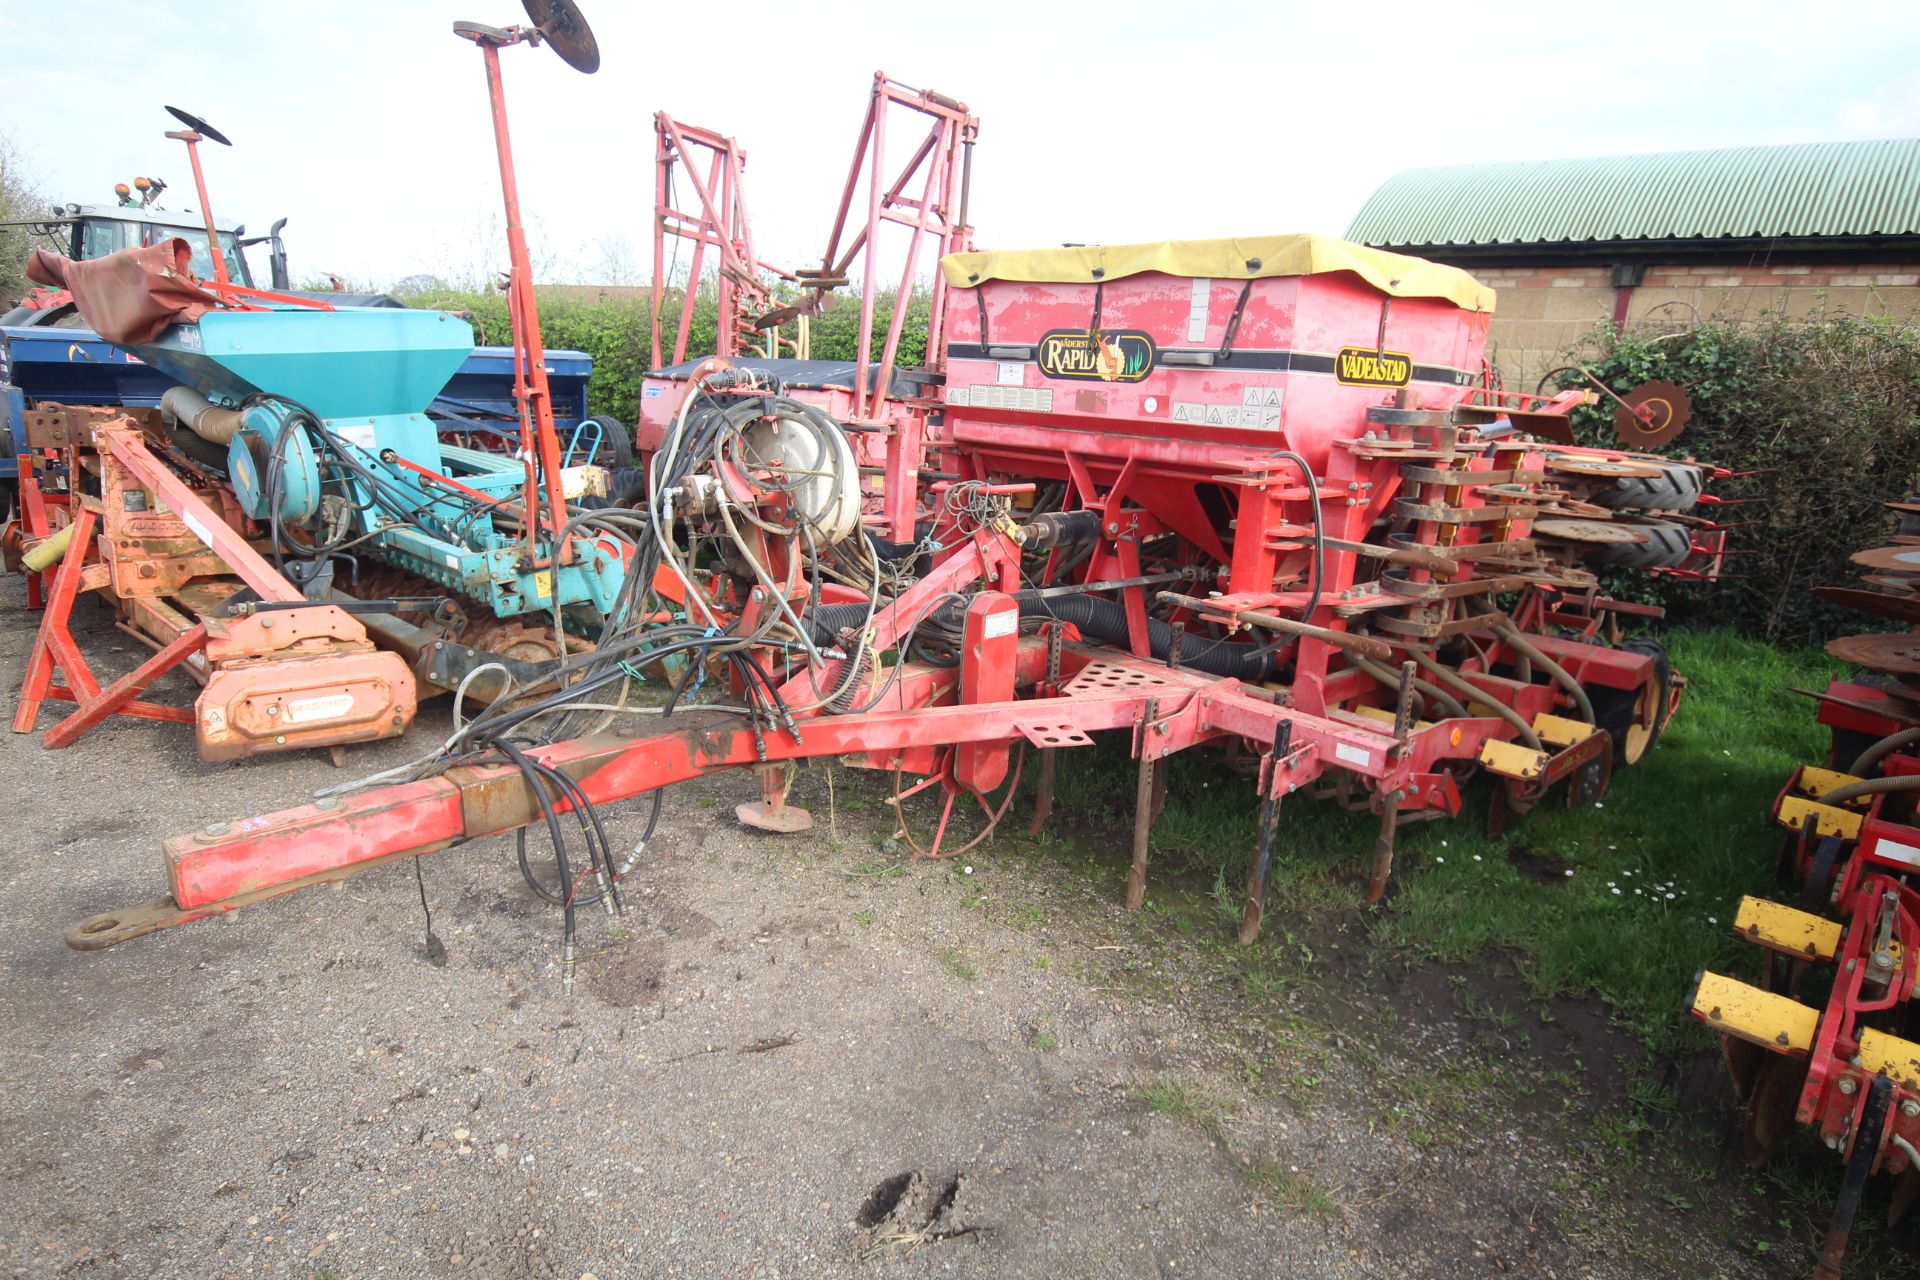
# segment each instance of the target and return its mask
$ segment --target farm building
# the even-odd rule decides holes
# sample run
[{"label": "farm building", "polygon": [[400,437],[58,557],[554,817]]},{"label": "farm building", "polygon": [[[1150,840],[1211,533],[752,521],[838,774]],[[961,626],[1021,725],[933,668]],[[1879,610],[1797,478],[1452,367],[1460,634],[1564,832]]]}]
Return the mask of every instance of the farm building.
[{"label": "farm building", "polygon": [[1433,167],[1403,171],[1384,182],[1363,205],[1345,234],[1352,240],[1463,267],[1499,292],[1488,352],[1510,388],[1529,390],[1599,321],[1631,324],[1664,317],[1753,317],[1770,311],[1799,315],[1823,308],[1861,314],[1909,315],[1920,309],[1920,138]]}]

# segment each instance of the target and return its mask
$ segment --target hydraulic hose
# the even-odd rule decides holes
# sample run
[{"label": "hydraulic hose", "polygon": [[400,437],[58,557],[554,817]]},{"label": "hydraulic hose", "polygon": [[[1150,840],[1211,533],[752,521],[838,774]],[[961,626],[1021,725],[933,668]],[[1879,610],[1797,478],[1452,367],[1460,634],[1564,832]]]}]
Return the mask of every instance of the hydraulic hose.
[{"label": "hydraulic hose", "polygon": [[243,413],[239,410],[217,406],[196,390],[177,384],[162,395],[159,404],[163,417],[182,424],[200,438],[221,446],[230,445],[242,422]]},{"label": "hydraulic hose", "polygon": [[[1515,650],[1544,671],[1570,695],[1581,718],[1590,726],[1597,723],[1590,698],[1578,682],[1562,667],[1529,642],[1507,618],[1492,623],[1492,629]],[[1492,616],[1493,610],[1468,602],[1468,609],[1483,616]]]},{"label": "hydraulic hose", "polygon": [[1515,729],[1523,743],[1537,752],[1543,749],[1541,741],[1530,725],[1516,712],[1476,688],[1454,673],[1443,668],[1429,656],[1418,649],[1409,647],[1408,651],[1416,662],[1439,682],[1460,695],[1469,703],[1479,701]]},{"label": "hydraulic hose", "polygon": [[1877,741],[1864,750],[1854,761],[1848,772],[1855,775],[1863,776],[1878,765],[1880,761],[1900,748],[1920,741],[1920,726],[1899,731]]},{"label": "hydraulic hose", "polygon": [[[1425,680],[1416,679],[1413,684],[1416,690],[1452,717],[1464,718],[1468,716],[1466,707],[1445,690]],[[1386,666],[1364,656],[1350,653],[1347,660],[1380,683],[1390,688],[1397,688],[1400,680],[1398,673]]]},{"label": "hydraulic hose", "polygon": [[1833,789],[1818,798],[1821,804],[1836,805],[1846,801],[1869,795],[1920,789],[1920,775],[1902,775],[1893,777],[1862,780]]}]

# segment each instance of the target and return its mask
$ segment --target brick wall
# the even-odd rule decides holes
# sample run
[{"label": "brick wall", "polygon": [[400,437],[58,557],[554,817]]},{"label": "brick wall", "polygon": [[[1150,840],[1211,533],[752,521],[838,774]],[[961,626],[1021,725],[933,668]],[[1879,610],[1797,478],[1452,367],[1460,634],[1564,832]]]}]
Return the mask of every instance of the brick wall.
[{"label": "brick wall", "polygon": [[[1670,317],[1679,322],[1694,318],[1749,319],[1768,313],[1802,316],[1822,307],[1834,312],[1905,316],[1920,314],[1920,262],[1874,263],[1850,264],[1728,266],[1722,265],[1648,266],[1643,284],[1630,292],[1627,313],[1628,325]],[[1566,355],[1597,323],[1613,317],[1617,294],[1609,267],[1502,267],[1461,264],[1499,294],[1487,351],[1510,389],[1531,391],[1544,372],[1566,362]]]}]

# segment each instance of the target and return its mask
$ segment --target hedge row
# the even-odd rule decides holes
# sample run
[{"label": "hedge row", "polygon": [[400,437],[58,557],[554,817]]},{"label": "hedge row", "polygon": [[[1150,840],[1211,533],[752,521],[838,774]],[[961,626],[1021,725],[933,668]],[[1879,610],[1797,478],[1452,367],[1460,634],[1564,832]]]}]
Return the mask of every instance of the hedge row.
[{"label": "hedge row", "polygon": [[[1709,493],[1737,502],[1698,510],[1732,526],[1730,577],[1716,585],[1629,574],[1609,586],[1619,594],[1663,604],[1672,621],[1730,625],[1771,640],[1795,642],[1875,629],[1877,621],[1814,599],[1813,586],[1856,583],[1861,571],[1848,562],[1852,552],[1879,544],[1897,530],[1897,519],[1883,504],[1914,494],[1920,469],[1920,329],[1914,319],[1817,314],[1802,320],[1776,316],[1745,323],[1706,322],[1680,332],[1599,330],[1581,353],[1588,368],[1621,393],[1651,379],[1670,379],[1688,390],[1694,403],[1692,421],[1664,452],[1716,465],[1739,474],[1709,485]],[[1616,444],[1612,402],[1576,414],[1576,431],[1589,443]]]}]

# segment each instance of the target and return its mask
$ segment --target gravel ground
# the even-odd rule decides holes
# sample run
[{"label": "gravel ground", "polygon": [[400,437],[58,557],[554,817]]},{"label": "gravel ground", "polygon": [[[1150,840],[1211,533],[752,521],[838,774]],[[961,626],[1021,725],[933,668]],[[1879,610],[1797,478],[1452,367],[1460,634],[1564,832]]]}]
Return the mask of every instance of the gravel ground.
[{"label": "gravel ground", "polygon": [[[559,918],[520,883],[509,840],[480,842],[421,862],[446,964],[427,962],[413,867],[399,864],[92,955],[67,951],[60,933],[73,920],[158,894],[162,837],[287,804],[342,775],[317,754],[208,767],[179,728],[120,720],[59,753],[24,735],[0,737],[0,780],[12,831],[0,897],[0,1269],[17,1276],[598,1276],[1577,1276],[1769,1274],[1746,1252],[1681,1224],[1648,1188],[1626,1190],[1555,1121],[1496,1111],[1461,1116],[1423,1146],[1381,1121],[1405,1063],[1346,1053],[1315,1024],[1218,989],[1200,951],[1145,925],[1059,859],[1010,855],[869,875],[881,828],[870,782],[840,773],[834,839],[819,775],[797,796],[824,818],[812,833],[775,839],[739,830],[729,810],[754,790],[748,777],[713,778],[675,792],[619,922],[583,911],[581,978],[570,996],[558,980]],[[0,583],[0,674],[16,682],[32,631],[16,578]],[[130,643],[93,614],[85,647],[106,666],[132,658]],[[371,771],[419,748],[411,741],[354,751],[348,769]],[[631,839],[640,822],[632,804],[608,814],[615,838]]]}]

